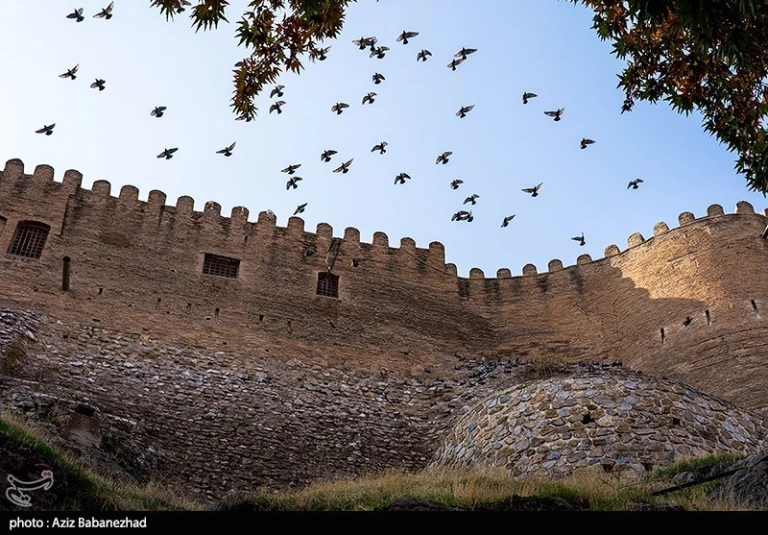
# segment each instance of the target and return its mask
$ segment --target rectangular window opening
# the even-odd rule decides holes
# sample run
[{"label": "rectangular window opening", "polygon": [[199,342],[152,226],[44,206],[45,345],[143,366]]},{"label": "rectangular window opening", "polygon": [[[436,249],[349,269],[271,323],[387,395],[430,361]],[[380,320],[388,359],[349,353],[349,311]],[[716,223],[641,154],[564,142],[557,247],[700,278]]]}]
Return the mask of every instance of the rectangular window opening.
[{"label": "rectangular window opening", "polygon": [[203,272],[205,274],[229,278],[237,278],[239,269],[240,260],[210,254],[206,254],[204,259]]},{"label": "rectangular window opening", "polygon": [[12,255],[36,259],[40,258],[50,230],[50,226],[42,223],[32,222],[21,222],[18,226],[8,251]]},{"label": "rectangular window opening", "polygon": [[322,272],[318,274],[318,278],[316,294],[318,295],[327,297],[338,298],[338,284],[339,276],[331,273]]}]

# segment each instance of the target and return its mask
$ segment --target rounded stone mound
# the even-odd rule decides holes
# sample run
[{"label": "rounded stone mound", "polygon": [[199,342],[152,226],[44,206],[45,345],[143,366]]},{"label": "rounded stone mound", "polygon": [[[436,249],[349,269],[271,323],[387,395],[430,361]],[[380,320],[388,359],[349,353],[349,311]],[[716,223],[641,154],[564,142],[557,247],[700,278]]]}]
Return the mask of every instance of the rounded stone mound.
[{"label": "rounded stone mound", "polygon": [[640,476],[651,470],[687,458],[716,454],[751,454],[760,450],[768,434],[762,416],[713,397],[682,384],[624,370],[620,371],[553,378],[517,385],[488,397],[462,417],[437,453],[433,465],[456,468],[497,466],[508,468],[515,476],[566,477],[576,470],[587,467],[628,476]]}]

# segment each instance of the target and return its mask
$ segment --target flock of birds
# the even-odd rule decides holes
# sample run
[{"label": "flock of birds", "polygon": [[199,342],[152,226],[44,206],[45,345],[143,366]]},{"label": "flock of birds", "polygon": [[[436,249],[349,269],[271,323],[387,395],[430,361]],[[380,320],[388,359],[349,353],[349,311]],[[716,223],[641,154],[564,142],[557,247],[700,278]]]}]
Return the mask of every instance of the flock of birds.
[{"label": "flock of birds", "polygon": [[[383,59],[390,48],[386,46],[376,46],[379,40],[375,37],[363,37],[352,41],[362,51],[368,50],[371,58]],[[288,175],[286,190],[297,189],[303,178],[294,174],[303,165],[299,163],[290,165],[280,171]],[[453,57],[447,67],[454,71],[478,49],[462,47]],[[315,61],[325,61],[331,47],[310,49],[310,60]],[[472,222],[474,217],[471,209],[458,211],[452,215],[452,221]],[[93,16],[94,18],[108,20],[113,17],[114,1]],[[395,40],[405,46],[420,33],[412,31],[403,31]],[[58,76],[64,79],[76,80],[80,65],[78,64]],[[354,160],[351,158],[336,167],[332,172],[344,174],[348,173]],[[556,122],[561,121],[565,108],[542,112]],[[275,100],[270,107],[268,112],[282,114],[282,109],[287,103],[283,100]],[[337,102],[330,108],[333,113],[340,115],[351,106],[344,102]],[[157,158],[171,160],[179,148],[164,148]],[[83,8],[78,8],[65,17],[80,22],[84,21]],[[270,99],[283,97],[285,85],[276,85],[270,92]],[[447,164],[453,152],[445,151],[436,157],[436,165]],[[237,142],[233,143],[215,152],[228,158],[232,155]],[[327,164],[338,151],[328,148],[321,153],[320,159]],[[460,107],[456,114],[459,119],[465,118],[474,108],[473,104]],[[521,190],[534,198],[538,196],[543,183]],[[427,49],[421,49],[416,56],[416,61],[425,62],[433,54]],[[377,96],[376,92],[371,91],[362,97],[362,105],[373,104]],[[401,172],[394,179],[395,185],[403,184],[412,178],[408,173]],[[101,91],[105,90],[107,80],[96,78],[90,87]],[[151,117],[162,118],[167,106],[157,106],[150,113]],[[52,135],[56,123],[35,130],[37,134]],[[386,153],[387,141],[382,141],[372,147],[371,152]],[[387,79],[381,73],[375,72],[372,76],[373,85],[378,85]],[[523,92],[522,103],[527,104],[539,95],[531,92]],[[463,205],[476,205],[479,194],[473,194],[465,198]],[[596,142],[592,139],[582,138],[580,142],[580,148],[585,149]],[[637,189],[643,180],[638,178],[629,182],[627,189]],[[513,214],[503,218],[501,227],[505,228],[517,215]],[[457,190],[464,181],[455,179],[450,182],[451,189]],[[571,238],[582,246],[586,244],[584,234]],[[297,215],[304,212],[308,203],[298,205],[293,215]],[[183,0],[177,12],[184,12],[184,6],[190,6],[189,1]],[[243,62],[238,62],[235,66],[241,66]]]}]

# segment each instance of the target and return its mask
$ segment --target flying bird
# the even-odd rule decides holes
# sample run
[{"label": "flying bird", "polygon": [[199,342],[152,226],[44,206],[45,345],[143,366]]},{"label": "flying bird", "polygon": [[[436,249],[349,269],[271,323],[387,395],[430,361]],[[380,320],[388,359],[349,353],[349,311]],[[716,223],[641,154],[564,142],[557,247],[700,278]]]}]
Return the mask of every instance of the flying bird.
[{"label": "flying bird", "polygon": [[157,106],[151,111],[150,115],[158,118],[162,117],[164,113],[167,108],[166,106]]},{"label": "flying bird", "polygon": [[270,115],[273,111],[277,111],[279,115],[280,113],[281,115],[282,111],[281,107],[286,104],[285,101],[280,100],[272,104],[269,111]]},{"label": "flying bird", "polygon": [[297,169],[301,167],[302,164],[292,164],[281,170],[282,173],[286,173],[290,175],[293,175]]},{"label": "flying bird", "polygon": [[377,48],[372,46],[371,51],[369,57],[373,58],[374,56],[379,59],[383,59],[385,56],[385,54],[389,49],[390,51],[389,47],[383,46],[381,46]]},{"label": "flying bird", "polygon": [[506,217],[505,216],[501,225],[501,228],[507,227],[510,221],[515,218],[516,214],[515,214]]},{"label": "flying bird", "polygon": [[287,182],[286,189],[290,191],[290,188],[296,189],[299,187],[298,186],[297,182],[303,180],[301,177],[295,176],[296,177],[291,177]]},{"label": "flying bird", "polygon": [[342,163],[338,168],[334,169],[333,173],[342,173],[346,174],[348,171],[353,161],[353,159],[351,159],[346,162]]},{"label": "flying bird", "polygon": [[112,16],[112,12],[114,5],[114,1],[112,1],[108,6],[95,15],[94,14],[94,18],[104,18],[107,20],[111,19],[113,15]]},{"label": "flying bird", "polygon": [[78,72],[79,68],[79,64],[77,64],[72,68],[67,70],[67,72],[59,75],[60,78],[70,78],[73,80],[77,79],[76,78],[76,73]]},{"label": "flying bird", "polygon": [[338,115],[342,113],[345,108],[349,108],[348,104],[341,102],[343,103],[337,103],[330,109]]},{"label": "flying bird", "polygon": [[583,138],[580,143],[580,147],[581,149],[585,149],[588,145],[596,143],[595,142],[595,141],[590,139],[584,138]]},{"label": "flying bird", "polygon": [[351,266],[354,267],[359,267],[360,263],[363,259],[361,258],[352,258],[351,261]]},{"label": "flying bird", "polygon": [[463,181],[459,179],[454,179],[450,184],[451,189],[453,189],[455,190],[459,188],[460,184],[464,183],[463,182]]},{"label": "flying bird", "polygon": [[539,193],[538,192],[541,187],[544,183],[541,183],[536,186],[532,188],[528,188],[522,189],[523,192],[530,193],[532,197],[536,197]]},{"label": "flying bird", "polygon": [[689,326],[692,322],[693,321],[691,317],[689,316],[688,318],[687,316],[683,323],[684,326]]},{"label": "flying bird", "polygon": [[466,211],[462,210],[455,213],[452,217],[452,221],[463,221],[472,222],[473,218],[472,211]]},{"label": "flying bird", "polygon": [[453,153],[450,151],[446,151],[439,155],[436,160],[436,164],[447,164],[449,160],[449,158]]},{"label": "flying bird", "polygon": [[373,92],[370,92],[362,98],[362,105],[366,104],[366,102],[373,103],[374,103],[377,93]]},{"label": "flying bird", "polygon": [[77,22],[81,22],[84,20],[83,13],[83,9],[85,8],[77,8],[79,9],[75,9],[72,13],[67,15],[66,17],[70,19],[76,19]]},{"label": "flying bird", "polygon": [[389,144],[385,141],[384,141],[379,144],[375,145],[371,150],[371,152],[378,151],[381,153],[379,154],[383,154],[387,151],[385,147]]},{"label": "flying bird", "polygon": [[233,142],[231,145],[215,152],[218,154],[222,154],[227,157],[231,157],[233,149],[235,148],[236,142]]},{"label": "flying bird", "polygon": [[178,148],[173,148],[169,149],[164,149],[164,151],[157,156],[158,159],[163,158],[167,159],[165,160],[170,160],[175,152],[178,151]]},{"label": "flying bird", "polygon": [[402,173],[401,171],[395,178],[394,183],[396,184],[400,183],[401,184],[405,184],[405,180],[407,179],[411,179],[411,177],[406,173]]},{"label": "flying bird", "polygon": [[330,46],[323,48],[315,49],[310,52],[310,59],[313,61],[318,60],[323,61],[327,58],[327,54],[331,47]]},{"label": "flying bird", "polygon": [[474,104],[469,106],[465,106],[461,107],[459,111],[455,114],[460,118],[464,118],[467,114],[469,112],[474,108]]},{"label": "flying bird", "polygon": [[538,95],[534,93],[526,92],[524,92],[522,98],[523,104],[527,104],[529,99],[537,97]]},{"label": "flying bird", "polygon": [[372,75],[372,79],[375,85],[376,84],[377,85],[381,83],[381,81],[385,80],[385,77],[381,74],[377,72]]},{"label": "flying bird", "polygon": [[54,124],[48,125],[44,125],[44,127],[40,129],[35,131],[35,133],[42,134],[44,134],[48,136],[52,135],[54,127],[56,126],[55,122]]},{"label": "flying bird", "polygon": [[629,182],[627,188],[638,189],[640,183],[644,182],[642,181],[644,180],[638,178],[634,180]]},{"label": "flying bird", "polygon": [[358,40],[353,40],[353,43],[359,47],[359,50],[363,50],[367,47],[373,48],[377,41],[376,37],[362,37]]},{"label": "flying bird", "polygon": [[308,203],[304,203],[299,205],[298,206],[293,214],[294,216],[304,212],[306,207]]},{"label": "flying bird", "polygon": [[325,150],[321,155],[321,161],[326,162],[330,162],[331,160],[331,156],[332,156],[338,153],[334,150]]},{"label": "flying bird", "polygon": [[457,66],[462,63],[465,59],[453,59],[447,66],[453,71],[455,71]]},{"label": "flying bird", "polygon": [[91,85],[90,83],[90,88],[97,88],[100,90],[98,91],[103,91],[105,89],[105,85],[106,81],[102,79],[96,79]]},{"label": "flying bird", "polygon": [[279,98],[283,96],[283,90],[285,86],[283,85],[277,85],[270,93],[270,98],[272,98],[276,95]]},{"label": "flying bird", "polygon": [[479,196],[478,194],[472,194],[472,195],[468,197],[464,200],[463,204],[471,203],[473,205],[477,204],[476,203],[476,199],[480,197]]},{"label": "flying bird", "polygon": [[408,31],[404,31],[396,38],[397,42],[401,42],[405,45],[409,43],[408,39],[418,36],[420,34],[417,32]]},{"label": "flying bird", "polygon": [[565,108],[562,108],[555,111],[547,111],[543,112],[548,116],[553,117],[556,122],[561,120],[561,117],[565,110]]},{"label": "flying bird", "polygon": [[580,242],[579,244],[580,246],[584,246],[585,244],[585,240],[584,233],[582,233],[580,237],[574,237],[570,239]]},{"label": "flying bird", "polygon": [[417,61],[421,60],[422,61],[426,61],[428,56],[432,56],[432,54],[429,50],[425,49],[422,49],[417,55]]},{"label": "flying bird", "polygon": [[189,6],[191,5],[189,1],[185,0],[180,0],[180,7],[177,8],[177,13],[181,13],[185,11],[185,7],[182,6]]},{"label": "flying bird", "polygon": [[473,49],[463,48],[460,51],[455,54],[454,58],[460,58],[463,62],[463,60],[467,59],[467,56],[477,51],[477,49]]}]

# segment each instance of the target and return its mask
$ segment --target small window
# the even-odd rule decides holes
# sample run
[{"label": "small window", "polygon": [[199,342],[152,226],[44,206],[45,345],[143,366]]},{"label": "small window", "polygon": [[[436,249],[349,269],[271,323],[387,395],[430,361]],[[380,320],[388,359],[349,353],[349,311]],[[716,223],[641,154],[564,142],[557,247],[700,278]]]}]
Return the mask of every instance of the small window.
[{"label": "small window", "polygon": [[204,259],[203,272],[205,274],[230,278],[237,278],[239,268],[240,260],[224,257],[208,254],[206,254]]},{"label": "small window", "polygon": [[20,222],[9,248],[8,253],[13,255],[30,258],[40,259],[50,228],[47,224],[26,221]]},{"label": "small window", "polygon": [[316,290],[317,295],[334,298],[338,298],[338,284],[339,276],[331,273],[322,272],[318,274],[317,292]]}]

